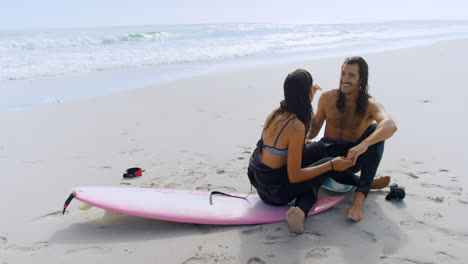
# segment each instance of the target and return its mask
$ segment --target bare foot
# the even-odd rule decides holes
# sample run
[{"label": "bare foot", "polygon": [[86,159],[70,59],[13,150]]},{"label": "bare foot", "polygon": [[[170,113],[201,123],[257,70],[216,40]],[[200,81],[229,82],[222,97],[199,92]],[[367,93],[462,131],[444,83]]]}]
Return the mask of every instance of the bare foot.
[{"label": "bare foot", "polygon": [[371,187],[371,189],[382,189],[386,187],[390,184],[391,176],[383,176],[373,180]]},{"label": "bare foot", "polygon": [[290,231],[294,233],[303,233],[304,229],[304,224],[305,214],[303,210],[298,207],[291,207],[288,211],[286,217],[288,223],[290,228]]},{"label": "bare foot", "polygon": [[365,200],[365,196],[364,194],[360,192],[356,192],[354,199],[351,206],[347,211],[347,215],[348,219],[352,220],[357,222],[361,220],[363,215],[363,209]]}]

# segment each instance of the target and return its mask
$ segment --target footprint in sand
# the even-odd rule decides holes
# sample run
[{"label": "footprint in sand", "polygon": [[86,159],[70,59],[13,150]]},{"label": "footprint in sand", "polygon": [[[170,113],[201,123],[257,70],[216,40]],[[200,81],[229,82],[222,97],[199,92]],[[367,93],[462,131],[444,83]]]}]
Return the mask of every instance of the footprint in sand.
[{"label": "footprint in sand", "polygon": [[307,231],[302,234],[304,234],[311,235],[319,237],[326,237],[326,234],[323,234],[319,232],[313,231]]},{"label": "footprint in sand", "polygon": [[445,187],[441,185],[434,184],[428,183],[423,183],[419,184],[423,187],[428,188],[440,188],[445,190],[455,195],[459,196],[462,194],[463,188],[459,187]]},{"label": "footprint in sand", "polygon": [[214,263],[222,263],[231,262],[234,258],[224,253],[212,254],[207,254],[199,255],[198,253],[194,255],[196,256],[190,258],[183,262],[181,263],[184,264],[195,264]]},{"label": "footprint in sand", "polygon": [[434,254],[436,254],[437,258],[439,261],[439,263],[448,263],[454,260],[458,262],[463,263],[457,259],[459,258],[457,258],[445,252],[441,251],[438,251]]},{"label": "footprint in sand", "polygon": [[320,257],[324,258],[329,256],[328,251],[331,249],[322,247],[317,247],[307,252],[305,259],[315,259]]},{"label": "footprint in sand", "polygon": [[226,190],[230,192],[235,192],[237,191],[236,188],[228,186],[215,186],[214,189],[218,189],[216,190],[222,189]]},{"label": "footprint in sand", "polygon": [[182,185],[177,183],[172,182],[170,183],[169,183],[161,187],[168,189],[177,189]]},{"label": "footprint in sand", "polygon": [[25,246],[16,246],[14,245],[4,248],[8,250],[13,250],[23,252],[28,252],[32,253],[48,246],[48,241],[37,241],[39,242],[35,242],[31,245]]},{"label": "footprint in sand", "polygon": [[269,235],[265,237],[266,241],[265,240],[264,244],[270,245],[279,243],[282,244],[290,243],[292,241],[282,236],[273,236]]},{"label": "footprint in sand", "polygon": [[392,257],[386,256],[384,255],[379,258],[382,260],[384,260],[384,262],[380,262],[385,264],[389,263],[394,264],[392,263],[410,264],[423,264],[428,262],[420,261],[419,261],[415,259],[404,258]]},{"label": "footprint in sand", "polygon": [[212,185],[211,184],[207,184],[202,186],[198,186],[197,185],[196,190],[207,191],[211,191],[212,187]]},{"label": "footprint in sand", "polygon": [[1,248],[5,245],[7,241],[7,237],[1,236],[0,237],[0,248]]},{"label": "footprint in sand", "polygon": [[437,203],[443,203],[444,201],[444,197],[433,197],[427,196],[426,198],[433,201]]},{"label": "footprint in sand", "polygon": [[253,257],[249,259],[247,263],[248,264],[264,264],[268,263],[264,261],[258,257]]},{"label": "footprint in sand", "polygon": [[443,188],[444,190],[444,187],[440,185],[428,183],[423,183],[419,184],[423,187],[430,188]]},{"label": "footprint in sand", "polygon": [[451,192],[451,193],[455,195],[460,196],[462,195],[463,188],[459,187],[457,188],[453,187],[450,187],[446,189]]},{"label": "footprint in sand", "polygon": [[100,246],[90,246],[92,247],[81,248],[69,250],[64,252],[64,254],[68,255],[70,254],[83,253],[97,255],[102,255],[112,253],[112,251],[111,249],[107,249]]},{"label": "footprint in sand", "polygon": [[438,212],[427,212],[423,214],[426,215],[424,216],[430,217],[437,220],[438,219],[442,218],[443,216]]},{"label": "footprint in sand", "polygon": [[365,238],[369,240],[370,243],[376,243],[377,241],[377,240],[374,234],[370,232],[364,232],[365,236]]},{"label": "footprint in sand", "polygon": [[404,172],[402,171],[400,172],[408,176],[409,176],[414,179],[419,179],[420,177],[411,172]]},{"label": "footprint in sand", "polygon": [[400,221],[400,226],[406,227],[406,228],[410,229],[418,227],[422,225],[424,226],[425,224],[425,222],[417,220],[418,221]]},{"label": "footprint in sand", "polygon": [[[237,191],[235,188],[228,186],[211,186],[209,183],[208,186],[202,186],[196,187],[196,190],[207,191],[219,192],[232,193],[237,193]],[[214,194],[210,194],[213,196],[210,198],[210,202],[212,199],[213,203],[217,198],[214,197],[221,197],[224,195],[217,195],[216,193]],[[237,195],[239,195],[238,193]],[[242,197],[241,195],[240,197]]]},{"label": "footprint in sand", "polygon": [[468,234],[462,233],[455,233],[443,228],[441,228],[437,226],[429,226],[439,232],[443,233],[445,236],[450,237],[457,240],[465,242],[465,243],[468,242]]},{"label": "footprint in sand", "polygon": [[247,229],[242,231],[241,233],[244,235],[250,235],[256,233],[262,232],[263,230],[262,226],[258,226],[256,227]]},{"label": "footprint in sand", "polygon": [[181,263],[184,264],[203,264],[208,263],[209,260],[207,258],[199,256],[195,256],[197,257],[192,257]]}]

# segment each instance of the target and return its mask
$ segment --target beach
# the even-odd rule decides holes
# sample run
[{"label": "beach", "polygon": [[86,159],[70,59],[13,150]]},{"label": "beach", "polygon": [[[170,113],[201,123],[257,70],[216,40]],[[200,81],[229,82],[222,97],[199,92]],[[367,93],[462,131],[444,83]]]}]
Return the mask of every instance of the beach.
[{"label": "beach", "polygon": [[[413,47],[290,62],[179,79],[114,94],[56,102],[15,111],[0,112],[0,121],[3,125],[0,135],[0,163],[3,171],[0,189],[0,263],[185,263],[468,263],[468,228],[464,220],[468,213],[468,180],[464,174],[466,155],[463,151],[468,145],[465,135],[468,107],[465,101],[468,54],[465,50],[468,39],[442,41]],[[65,215],[61,215],[62,205],[72,189],[78,186],[124,186],[226,192],[248,194],[251,188],[246,174],[249,158],[260,135],[265,118],[283,98],[282,84],[288,73],[298,68],[310,70],[315,82],[324,90],[337,89],[341,65],[346,56],[361,55],[368,61],[370,72],[370,93],[381,103],[396,122],[399,131],[385,143],[385,152],[377,176],[390,175],[393,182],[406,187],[406,198],[401,201],[385,201],[389,188],[371,192],[366,201],[363,220],[355,224],[345,219],[355,191],[349,191],[338,205],[306,220],[304,233],[300,235],[290,233],[286,222],[258,225],[236,226],[221,226],[175,223],[107,213],[100,209],[79,210],[80,201],[73,201]],[[125,169],[135,166],[149,170],[140,178],[127,180],[121,179]],[[323,191],[321,195],[337,195]],[[312,105],[317,105],[318,93]]]}]

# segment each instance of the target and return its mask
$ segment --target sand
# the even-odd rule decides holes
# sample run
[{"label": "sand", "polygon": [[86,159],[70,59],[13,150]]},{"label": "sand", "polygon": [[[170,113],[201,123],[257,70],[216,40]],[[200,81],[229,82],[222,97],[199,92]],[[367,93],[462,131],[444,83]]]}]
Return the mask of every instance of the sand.
[{"label": "sand", "polygon": [[[2,171],[0,190],[0,263],[307,263],[468,263],[468,228],[463,216],[468,216],[468,181],[464,173],[466,165],[467,125],[466,83],[468,54],[465,50],[468,40],[451,40],[430,45],[361,55],[367,60],[370,66],[370,91],[392,116],[400,129],[386,143],[385,152],[377,175],[392,175],[392,182],[406,187],[407,196],[402,202],[384,200],[389,188],[371,192],[366,202],[363,221],[356,223],[346,220],[346,211],[353,197],[353,190],[346,194],[345,200],[332,209],[307,219],[304,233],[300,235],[290,233],[286,222],[248,226],[216,226],[174,223],[107,213],[100,209],[80,210],[78,201],[73,201],[65,217],[59,213],[71,189],[84,185],[160,187],[193,190],[215,190],[248,194],[250,187],[246,174],[249,157],[260,135],[264,119],[282,98],[282,83],[287,74],[297,68],[305,68],[313,74],[315,82],[325,90],[336,88],[344,56],[258,68],[180,80],[113,95],[52,104],[25,110],[0,113],[0,164]],[[132,165],[151,170],[138,179],[122,181],[122,173]]]}]

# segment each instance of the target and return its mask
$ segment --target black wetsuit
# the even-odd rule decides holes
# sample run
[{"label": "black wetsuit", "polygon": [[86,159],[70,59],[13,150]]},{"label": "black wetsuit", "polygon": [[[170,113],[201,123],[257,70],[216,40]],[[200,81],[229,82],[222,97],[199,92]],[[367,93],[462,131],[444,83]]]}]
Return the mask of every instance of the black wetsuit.
[{"label": "black wetsuit", "polygon": [[[290,183],[287,171],[287,164],[279,168],[271,168],[261,163],[260,158],[261,151],[264,147],[262,138],[257,142],[257,147],[251,156],[249,161],[248,174],[251,184],[255,187],[261,199],[266,203],[272,205],[285,205],[295,200],[295,205],[302,209],[307,217],[308,212],[316,202],[318,192],[325,178],[330,176],[330,172],[325,173],[309,180],[297,183]],[[310,155],[309,159],[302,164],[302,167],[315,166],[327,162],[333,158],[330,157],[320,157],[316,160],[312,161],[315,155]],[[276,139],[278,139],[284,128],[290,120],[283,126]]]},{"label": "black wetsuit", "polygon": [[[332,178],[339,183],[357,186],[356,191],[362,192],[366,196],[368,194],[382,157],[384,149],[384,140],[368,147],[367,151],[359,156],[356,162],[356,165],[343,172],[334,171],[331,175]],[[360,143],[375,131],[378,124],[374,123],[370,125],[356,142],[348,142],[336,140],[324,137],[320,141],[307,144],[303,155],[302,164],[303,166],[315,160],[321,159],[325,157],[329,157],[346,156],[349,150]],[[361,170],[360,177],[357,176],[353,173],[357,172]]]}]

